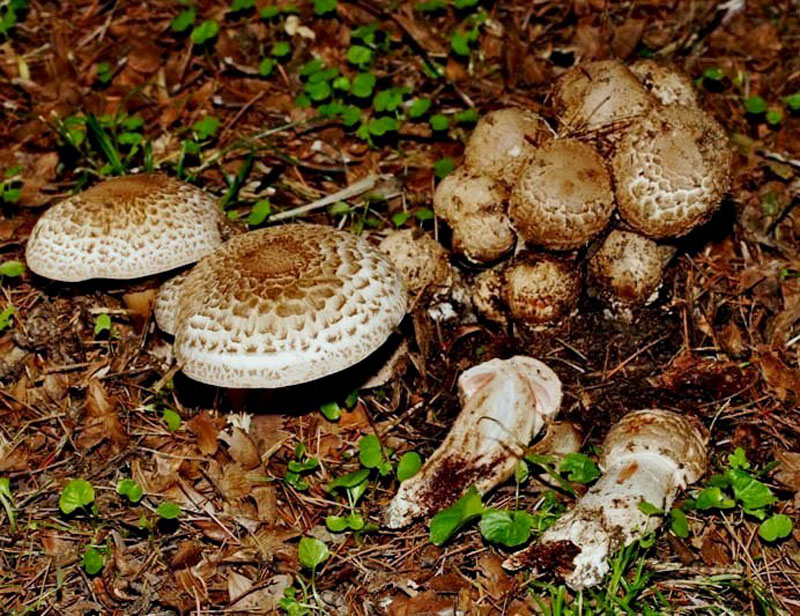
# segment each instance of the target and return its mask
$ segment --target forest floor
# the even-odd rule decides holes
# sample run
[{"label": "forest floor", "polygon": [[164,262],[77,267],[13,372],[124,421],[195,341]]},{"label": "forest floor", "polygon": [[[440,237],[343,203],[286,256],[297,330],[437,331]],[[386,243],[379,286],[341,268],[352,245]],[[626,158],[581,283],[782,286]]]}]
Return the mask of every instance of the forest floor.
[{"label": "forest floor", "polygon": [[[598,589],[577,594],[546,575],[511,574],[499,567],[508,550],[488,542],[470,525],[442,547],[431,544],[425,520],[402,532],[380,528],[381,512],[398,488],[394,475],[370,471],[366,491],[353,508],[328,482],[360,468],[358,442],[373,433],[394,451],[389,462],[410,451],[429,456],[459,411],[454,382],[463,370],[488,358],[525,352],[550,364],[565,384],[561,417],[581,425],[590,456],[613,422],[631,409],[666,408],[694,415],[710,429],[710,470],[699,486],[731,464],[736,447],[746,452],[751,473],[776,496],[767,513],[798,518],[800,482],[800,14],[793,0],[701,1],[506,0],[348,1],[196,0],[1,0],[0,5],[0,455],[0,607],[7,614],[339,613],[344,614],[800,614],[800,528],[775,542],[760,538],[760,521],[740,506],[702,510],[687,505],[688,531],[664,528],[652,545],[635,545],[613,560],[614,572]],[[48,282],[17,266],[34,222],[46,207],[106,175],[157,169],[180,176],[219,196],[231,220],[243,229],[271,224],[268,219],[376,174],[383,178],[373,192],[314,211],[301,219],[377,236],[398,225],[438,233],[430,202],[437,180],[462,159],[464,141],[480,114],[509,104],[528,108],[553,121],[551,83],[573,64],[612,57],[671,59],[696,81],[702,106],[722,123],[737,152],[732,190],[714,220],[682,241],[680,256],[670,265],[657,303],[637,311],[632,324],[609,322],[596,302],[583,296],[578,313],[556,333],[522,336],[482,322],[434,328],[421,305],[403,328],[410,350],[385,386],[350,395],[356,384],[344,376],[290,395],[232,401],[221,391],[191,382],[167,363],[169,339],[153,326],[146,300],[165,277],[127,284],[90,281],[76,286]],[[543,497],[545,487],[532,480],[518,486],[509,482],[484,499],[492,507],[522,506],[541,520],[571,503],[569,494]],[[304,535],[324,541],[331,555],[312,572],[297,547]],[[359,531],[331,532],[325,518],[352,510],[366,522]]]}]

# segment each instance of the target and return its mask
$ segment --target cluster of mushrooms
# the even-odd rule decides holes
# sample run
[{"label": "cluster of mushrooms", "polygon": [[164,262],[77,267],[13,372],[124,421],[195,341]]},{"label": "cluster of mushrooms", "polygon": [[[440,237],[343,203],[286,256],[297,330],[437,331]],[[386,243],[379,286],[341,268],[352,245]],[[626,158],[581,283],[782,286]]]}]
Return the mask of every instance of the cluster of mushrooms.
[{"label": "cluster of mushrooms", "polygon": [[603,301],[611,315],[630,319],[632,307],[655,300],[665,266],[677,250],[668,240],[685,235],[712,217],[729,187],[732,156],[724,131],[715,119],[699,108],[691,80],[675,68],[649,60],[636,61],[630,68],[618,60],[585,63],[568,71],[555,85],[554,98],[559,124],[557,136],[540,116],[520,108],[499,109],[482,117],[466,144],[464,165],[443,179],[434,194],[434,213],[450,227],[452,251],[475,266],[488,268],[474,276],[472,293],[475,306],[485,319],[505,324],[509,320],[533,328],[552,326],[573,312],[583,286],[585,261],[589,293]]},{"label": "cluster of mushrooms", "polygon": [[[442,181],[434,197],[435,212],[452,230],[452,250],[477,265],[493,266],[474,277],[471,301],[486,318],[502,322],[509,318],[536,327],[555,322],[572,312],[583,285],[575,254],[587,246],[590,287],[616,311],[647,300],[658,287],[663,267],[674,251],[661,241],[683,235],[710,217],[728,187],[731,157],[720,125],[697,107],[691,82],[676,71],[648,61],[628,67],[616,61],[585,64],[570,71],[556,84],[556,98],[565,137],[556,138],[541,118],[518,108],[491,112],[479,122],[467,145],[465,165]],[[220,387],[273,389],[317,380],[359,363],[383,346],[409,310],[409,293],[446,317],[447,303],[434,301],[465,290],[442,245],[407,229],[386,236],[379,249],[367,240],[323,225],[287,224],[236,235],[225,242],[226,222],[214,199],[198,188],[160,173],[108,179],[50,208],[36,223],[26,248],[27,264],[39,276],[70,283],[94,279],[130,280],[186,268],[161,286],[153,308],[158,327],[174,337],[173,352],[179,367],[189,378]],[[679,488],[698,479],[706,467],[705,434],[697,423],[665,410],[631,412],[611,429],[604,443],[601,479],[536,542],[510,557],[505,567],[559,572],[574,589],[598,584],[608,569],[608,556],[655,527],[661,518],[641,512],[643,500],[667,511]],[[561,404],[561,381],[548,366],[528,356],[489,360],[464,372],[457,383],[463,408],[446,438],[417,474],[403,483],[384,514],[385,525],[398,529],[453,503],[472,484],[484,494],[509,478],[534,437],[546,428],[552,453],[576,452],[582,442],[575,434],[549,439]],[[516,256],[502,262],[517,246]]]}]

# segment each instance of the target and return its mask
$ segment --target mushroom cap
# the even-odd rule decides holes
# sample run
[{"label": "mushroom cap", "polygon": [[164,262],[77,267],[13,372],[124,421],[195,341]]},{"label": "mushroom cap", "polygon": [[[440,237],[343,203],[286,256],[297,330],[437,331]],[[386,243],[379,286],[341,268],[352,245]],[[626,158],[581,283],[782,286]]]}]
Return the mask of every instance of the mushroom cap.
[{"label": "mushroom cap", "polygon": [[494,261],[506,254],[515,246],[516,238],[505,212],[508,193],[500,182],[485,175],[477,175],[465,167],[461,167],[443,179],[435,191],[433,200],[435,213],[446,222],[453,232],[453,251],[476,263],[486,263]]},{"label": "mushroom cap", "polygon": [[625,64],[618,60],[604,60],[577,65],[565,73],[557,82],[555,88],[555,102],[559,113],[561,125],[571,132],[589,133],[614,129],[647,111],[655,101],[636,77]]},{"label": "mushroom cap", "polygon": [[187,376],[206,384],[237,388],[276,388],[307,382],[344,370],[368,356],[385,341],[406,314],[407,296],[401,274],[386,256],[362,238],[324,226],[291,224],[258,230],[233,238],[194,267],[181,285],[174,344],[176,358]]},{"label": "mushroom cap", "polygon": [[719,205],[730,184],[732,156],[725,133],[713,117],[699,109],[677,105],[665,107],[634,122],[617,145],[612,164],[618,208],[623,218],[640,232],[655,238],[676,237],[687,233],[710,218]]},{"label": "mushroom cap", "polygon": [[171,278],[162,284],[158,291],[153,309],[153,313],[156,323],[160,329],[170,335],[174,335],[176,330],[177,322],[177,317],[180,295],[181,285],[188,275],[190,271],[185,271]]},{"label": "mushroom cap", "polygon": [[552,257],[542,255],[537,257],[531,256],[518,260],[504,271],[504,298],[513,318],[519,322],[535,326],[553,322],[569,315],[576,305],[581,289],[582,278],[579,271],[569,263]]},{"label": "mushroom cap", "polygon": [[489,112],[478,121],[466,144],[464,155],[466,166],[473,172],[491,177],[513,185],[517,171],[527,155],[533,152],[535,146],[550,138],[551,133],[545,121],[538,115],[528,110],[511,107]]},{"label": "mushroom cap", "polygon": [[649,454],[668,459],[676,466],[679,478],[678,483],[685,485],[699,479],[705,471],[707,460],[705,431],[699,422],[691,418],[669,411],[658,409],[647,409],[629,413],[611,428],[603,444],[603,456],[600,462],[604,469],[620,464],[633,457]]},{"label": "mushroom cap", "polygon": [[193,263],[209,253],[222,243],[220,228],[222,217],[214,198],[194,186],[162,174],[142,174],[108,179],[51,207],[37,221],[26,247],[26,258],[29,268],[38,275],[64,282],[76,282],[96,278],[124,280],[153,275]]},{"label": "mushroom cap", "polygon": [[434,239],[423,233],[418,235],[414,229],[394,230],[380,242],[379,247],[400,272],[410,295],[415,296],[420,293],[425,293],[427,297],[447,295],[451,290],[453,283],[453,271],[449,261],[447,251]]},{"label": "mushroom cap", "polygon": [[565,139],[552,141],[537,150],[525,164],[513,189],[509,203],[509,213],[520,236],[532,244],[555,250],[563,250],[581,247],[604,228],[613,213],[614,201],[610,175],[601,156],[591,146],[575,140]]},{"label": "mushroom cap", "polygon": [[456,223],[452,225],[453,238],[452,245],[454,251],[464,256],[470,261],[484,264],[496,261],[511,251],[514,247],[517,239],[507,215],[500,212],[486,212],[464,216]]},{"label": "mushroom cap", "polygon": [[627,305],[632,305],[646,302],[658,288],[661,283],[664,265],[674,253],[673,247],[660,245],[653,240],[630,231],[615,229],[607,236],[599,250],[588,261],[588,271],[589,283],[600,297]]},{"label": "mushroom cap", "polygon": [[509,195],[501,183],[488,176],[473,172],[469,168],[462,166],[447,175],[436,188],[433,197],[433,204],[436,215],[450,224],[467,215],[485,212],[503,212]]},{"label": "mushroom cap", "polygon": [[691,78],[672,63],[664,63],[651,59],[641,59],[630,65],[630,69],[643,84],[646,89],[663,105],[678,104],[689,106],[697,106],[697,93]]}]

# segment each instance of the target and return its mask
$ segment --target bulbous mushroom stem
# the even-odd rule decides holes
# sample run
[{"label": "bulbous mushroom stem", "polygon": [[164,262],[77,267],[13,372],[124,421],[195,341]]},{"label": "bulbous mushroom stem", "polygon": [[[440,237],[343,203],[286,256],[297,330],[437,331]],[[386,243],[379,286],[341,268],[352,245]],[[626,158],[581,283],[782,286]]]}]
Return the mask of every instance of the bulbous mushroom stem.
[{"label": "bulbous mushroom stem", "polygon": [[494,359],[469,369],[460,376],[458,386],[463,408],[442,444],[426,462],[418,473],[403,483],[385,512],[385,524],[390,528],[402,528],[416,519],[450,505],[470,486],[475,485],[479,492],[485,493],[511,476],[529,441],[556,415],[561,403],[561,382],[552,370],[540,361],[525,356],[516,356],[506,360]]},{"label": "bulbous mushroom stem", "polygon": [[502,565],[508,569],[531,568],[537,571],[555,570],[573,590],[598,585],[609,569],[608,558],[615,552],[654,530],[661,524],[662,516],[645,514],[640,508],[641,502],[647,502],[664,511],[670,508],[679,489],[697,480],[705,470],[706,455],[704,434],[696,423],[673,412],[661,410],[643,410],[628,414],[611,429],[603,445],[605,451],[601,464],[604,474],[570,511],[554,523],[537,542],[511,556]]}]

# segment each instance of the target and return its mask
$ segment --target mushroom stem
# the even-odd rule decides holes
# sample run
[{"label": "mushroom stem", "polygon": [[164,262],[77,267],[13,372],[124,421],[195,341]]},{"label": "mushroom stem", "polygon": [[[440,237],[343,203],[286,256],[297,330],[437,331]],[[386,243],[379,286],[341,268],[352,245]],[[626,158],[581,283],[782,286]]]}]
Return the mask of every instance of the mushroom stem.
[{"label": "mushroom stem", "polygon": [[385,524],[391,528],[402,528],[417,518],[431,513],[451,504],[471,485],[475,485],[479,492],[485,493],[511,476],[528,443],[558,411],[561,401],[561,383],[553,371],[540,361],[525,356],[516,356],[506,360],[494,359],[469,369],[460,376],[458,384],[463,407],[445,440],[417,474],[403,483],[385,513]]},{"label": "mushroom stem", "polygon": [[554,523],[537,542],[510,557],[502,565],[510,570],[529,566],[537,571],[553,570],[562,576],[570,587],[577,590],[598,584],[609,569],[608,556],[657,529],[662,521],[662,515],[648,515],[639,507],[644,501],[665,512],[672,506],[677,490],[698,479],[704,471],[706,462],[704,435],[695,423],[682,416],[664,410],[644,410],[628,414],[611,429],[603,445],[605,450],[601,464],[605,472],[595,485],[579,500],[574,508]]}]

